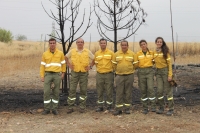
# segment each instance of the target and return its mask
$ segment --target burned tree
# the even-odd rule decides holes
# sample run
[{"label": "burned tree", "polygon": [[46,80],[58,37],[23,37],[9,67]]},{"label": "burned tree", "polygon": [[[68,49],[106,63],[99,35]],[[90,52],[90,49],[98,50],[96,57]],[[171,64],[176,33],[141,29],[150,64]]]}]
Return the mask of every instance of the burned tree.
[{"label": "burned tree", "polygon": [[[85,8],[83,14],[81,17],[81,20],[78,20],[79,10],[82,0],[70,0],[66,1],[62,0],[54,0],[56,1],[48,0],[53,4],[54,4],[58,12],[55,14],[51,9],[49,14],[42,3],[42,6],[47,15],[57,23],[59,27],[59,29],[56,29],[56,36],[54,36],[50,34],[48,35],[58,40],[58,42],[62,44],[64,54],[66,54],[69,50],[73,43],[74,42],[79,38],[83,36],[87,31],[90,26],[92,25],[91,18],[92,11],[90,6],[90,10],[87,25],[83,31],[83,32],[78,34],[78,32],[83,26],[85,22]],[[69,86],[69,69],[67,69],[67,74],[64,79],[62,90],[67,93],[67,89]],[[77,23],[77,19],[80,23],[78,26]],[[65,28],[66,24],[67,23],[69,27]],[[65,31],[68,31],[68,33],[66,36]],[[76,26],[75,24],[76,21]],[[76,35],[76,39],[75,37]]]},{"label": "burned tree", "polygon": [[[147,15],[144,11],[140,6],[140,1],[138,0],[95,0],[95,4],[94,7],[95,13],[98,19],[97,22],[97,28],[99,33],[101,37],[105,38],[110,41],[114,43],[114,50],[116,53],[117,49],[117,43],[123,40],[128,38],[136,32],[143,23],[145,23],[145,18]],[[126,31],[126,35],[122,38],[118,39],[117,34],[119,31],[122,32]],[[114,38],[113,40],[111,36],[108,36],[112,33],[114,33]]]}]

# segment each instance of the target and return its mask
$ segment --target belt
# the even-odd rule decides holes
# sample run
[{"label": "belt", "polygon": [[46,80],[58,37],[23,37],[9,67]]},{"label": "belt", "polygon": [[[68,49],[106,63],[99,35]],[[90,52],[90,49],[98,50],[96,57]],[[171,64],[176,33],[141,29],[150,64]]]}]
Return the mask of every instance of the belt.
[{"label": "belt", "polygon": [[141,69],[152,69],[153,67],[152,66],[150,67],[138,68]]},{"label": "belt", "polygon": [[112,73],[112,71],[110,72],[101,73],[97,72],[97,73],[102,74],[107,74]]},{"label": "belt", "polygon": [[59,73],[61,72],[57,72],[49,71],[45,71],[45,73]]},{"label": "belt", "polygon": [[168,69],[168,67],[163,67],[165,68],[155,68],[158,70]]},{"label": "belt", "polygon": [[117,74],[115,75],[122,76],[127,76],[133,74],[133,73],[129,74]]}]

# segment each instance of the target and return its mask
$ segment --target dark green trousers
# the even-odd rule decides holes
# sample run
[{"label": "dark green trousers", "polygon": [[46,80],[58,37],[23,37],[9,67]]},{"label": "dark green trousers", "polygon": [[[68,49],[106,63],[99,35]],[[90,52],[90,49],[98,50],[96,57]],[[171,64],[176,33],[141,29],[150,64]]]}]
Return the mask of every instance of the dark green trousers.
[{"label": "dark green trousers", "polygon": [[[45,72],[44,85],[44,109],[47,110],[54,109],[52,110],[57,109],[59,101],[59,92],[61,80],[61,73]],[[54,86],[51,90],[51,84],[54,83]]]},{"label": "dark green trousers", "polygon": [[[103,74],[97,72],[96,77],[96,87],[98,96],[98,100],[97,103],[99,107],[103,107],[103,106],[105,102],[106,101],[106,103],[107,107],[111,107],[113,103],[113,88],[114,74],[112,72]],[[104,92],[106,95],[106,100],[104,98]]]},{"label": "dark green trousers", "polygon": [[130,75],[117,75],[115,79],[116,85],[116,110],[122,110],[123,108],[128,109],[130,109],[130,107],[132,103],[132,90],[133,86],[134,76],[133,74],[128,74]]},{"label": "dark green trousers", "polygon": [[88,77],[88,72],[77,72],[71,71],[70,87],[69,93],[68,100],[69,109],[73,108],[74,105],[76,100],[76,93],[78,82],[80,87],[80,91],[79,102],[80,108],[84,109],[86,107],[87,93]]},{"label": "dark green trousers", "polygon": [[137,76],[138,74],[138,85],[140,89],[141,93],[141,101],[144,109],[148,109],[148,103],[150,103],[151,108],[156,108],[156,99],[154,87],[154,72],[152,68],[153,67],[148,67],[150,68],[139,68],[138,71]]},{"label": "dark green trousers", "polygon": [[157,87],[157,96],[158,104],[160,108],[164,108],[164,94],[168,95],[167,96],[168,104],[169,109],[174,109],[173,91],[173,88],[171,87],[169,82],[168,81],[168,68],[160,68],[162,69],[157,69],[156,73]]}]

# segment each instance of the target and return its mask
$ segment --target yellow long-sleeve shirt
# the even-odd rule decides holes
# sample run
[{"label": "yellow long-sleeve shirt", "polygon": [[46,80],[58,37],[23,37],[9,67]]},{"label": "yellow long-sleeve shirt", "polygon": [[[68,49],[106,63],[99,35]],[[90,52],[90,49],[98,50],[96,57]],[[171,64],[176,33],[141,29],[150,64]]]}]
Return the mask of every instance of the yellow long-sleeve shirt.
[{"label": "yellow long-sleeve shirt", "polygon": [[168,69],[168,76],[171,77],[172,77],[173,73],[172,75],[172,68],[171,57],[169,53],[167,54],[167,58],[166,60],[163,56],[163,53],[161,52],[156,52],[155,50],[154,55],[154,59],[156,67],[157,68],[163,68],[167,67]]},{"label": "yellow long-sleeve shirt", "polygon": [[43,77],[44,77],[45,71],[56,72],[66,72],[66,65],[63,52],[57,49],[56,49],[54,53],[51,53],[49,48],[47,51],[43,53],[42,58],[41,64],[40,67],[40,76]]},{"label": "yellow long-sleeve shirt", "polygon": [[125,53],[124,54],[122,50],[120,50],[116,52],[115,55],[114,61],[115,65],[115,68],[116,74],[122,75],[125,74],[130,74],[134,73],[135,69],[134,64],[134,60],[136,60],[136,56],[135,56],[134,52],[133,52],[129,50]]},{"label": "yellow long-sleeve shirt", "polygon": [[153,65],[153,58],[154,54],[153,51],[148,51],[147,50],[146,55],[142,52],[142,50],[138,52],[137,51],[136,57],[136,61],[139,61],[137,62],[136,62],[138,67],[141,68],[145,68],[154,66]]},{"label": "yellow long-sleeve shirt", "polygon": [[110,51],[112,50],[106,49],[104,50],[106,51],[99,50],[95,53],[95,57],[94,61],[95,59],[95,63],[97,70],[97,72],[102,73],[112,72],[113,70],[114,53],[115,52]]}]

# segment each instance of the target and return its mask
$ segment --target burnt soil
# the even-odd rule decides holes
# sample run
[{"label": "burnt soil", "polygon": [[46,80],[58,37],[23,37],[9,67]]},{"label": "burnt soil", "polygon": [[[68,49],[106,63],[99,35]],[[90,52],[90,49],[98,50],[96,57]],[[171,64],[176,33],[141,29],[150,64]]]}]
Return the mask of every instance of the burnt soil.
[{"label": "burnt soil", "polygon": [[[29,113],[30,111],[34,109],[43,108],[43,92],[42,88],[18,89],[10,87],[1,87],[0,90],[0,112],[4,111],[25,112]],[[199,97],[200,91],[200,67],[197,65],[186,65],[184,66],[177,66],[176,73],[176,81],[178,85],[178,87],[174,89],[174,100],[176,105],[187,106],[191,106],[200,105],[200,95]],[[87,107],[93,109],[96,105],[97,98],[97,94],[95,89],[89,89],[88,92]],[[133,105],[140,105],[140,92],[138,88],[134,86],[133,91]],[[67,104],[66,100],[67,98],[67,94],[65,93],[60,93],[60,106],[66,106]],[[137,82],[137,80],[134,81]]]}]

